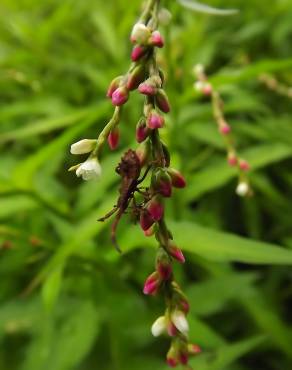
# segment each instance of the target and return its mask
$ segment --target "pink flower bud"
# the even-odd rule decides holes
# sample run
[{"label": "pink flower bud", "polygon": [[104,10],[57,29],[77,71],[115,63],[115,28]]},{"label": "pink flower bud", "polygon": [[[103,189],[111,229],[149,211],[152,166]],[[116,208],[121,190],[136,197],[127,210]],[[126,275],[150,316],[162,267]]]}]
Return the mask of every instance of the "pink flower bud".
[{"label": "pink flower bud", "polygon": [[137,65],[131,73],[130,73],[128,77],[126,86],[129,91],[137,89],[141,82],[144,80],[145,76],[145,71],[144,66],[140,65],[138,67]]},{"label": "pink flower bud", "polygon": [[144,166],[147,161],[148,157],[150,152],[149,153],[150,147],[149,149],[149,144],[148,142],[144,142],[140,144],[136,150],[136,153],[140,162],[142,168],[142,166]]},{"label": "pink flower bud", "polygon": [[108,140],[108,144],[111,150],[115,150],[119,144],[120,132],[118,127],[115,127],[109,134],[107,140]]},{"label": "pink flower bud", "polygon": [[140,93],[148,96],[152,96],[156,95],[157,91],[157,87],[149,83],[145,82],[139,85],[138,90]]},{"label": "pink flower bud", "polygon": [[142,210],[140,213],[140,225],[143,231],[148,230],[153,224],[155,222],[147,210]]},{"label": "pink flower bud", "polygon": [[189,312],[190,308],[189,302],[187,300],[183,299],[179,302],[179,304],[183,312],[186,314]]},{"label": "pink flower bud", "polygon": [[241,170],[246,171],[250,170],[250,166],[248,162],[246,160],[242,160],[242,158],[239,162],[239,166]]},{"label": "pink flower bud", "polygon": [[202,93],[206,96],[210,96],[212,94],[213,88],[212,90],[212,85],[209,83],[205,83],[202,89]]},{"label": "pink flower bud", "polygon": [[157,293],[159,286],[159,277],[157,272],[154,272],[147,278],[144,284],[143,293],[146,295],[153,295]]},{"label": "pink flower bud", "polygon": [[162,127],[163,127],[164,123],[164,118],[155,111],[153,110],[150,114],[147,121],[147,124],[150,129],[158,129]]},{"label": "pink flower bud", "polygon": [[164,263],[164,261],[161,261],[157,263],[157,272],[158,272],[161,279],[165,281],[170,279],[169,278],[171,277],[172,273],[172,267],[170,263]]},{"label": "pink flower bud", "polygon": [[235,154],[234,153],[230,153],[228,154],[228,158],[227,160],[229,165],[232,167],[236,166],[238,162],[238,160]]},{"label": "pink flower bud", "polygon": [[188,359],[188,354],[184,352],[180,352],[179,357],[179,362],[184,365],[187,365],[189,358]]},{"label": "pink flower bud", "polygon": [[112,104],[116,106],[120,106],[126,103],[129,97],[129,93],[127,88],[123,86],[118,88],[117,88],[113,93],[111,97],[112,101]]},{"label": "pink flower bud", "polygon": [[177,367],[178,363],[176,359],[174,358],[169,357],[166,361],[168,366],[172,368]]},{"label": "pink flower bud", "polygon": [[175,337],[177,335],[178,331],[175,325],[170,321],[169,320],[167,328],[167,332],[170,337]]},{"label": "pink flower bud", "polygon": [[107,91],[107,96],[108,98],[112,98],[112,96],[114,92],[119,86],[119,85],[121,82],[123,78],[123,76],[119,76],[117,77],[111,82]]},{"label": "pink flower bud", "polygon": [[170,104],[167,96],[164,90],[163,89],[159,89],[156,96],[156,103],[159,109],[165,113],[168,113],[170,110]]},{"label": "pink flower bud", "polygon": [[154,31],[151,35],[149,42],[150,44],[159,48],[162,48],[164,45],[164,40],[159,31]]},{"label": "pink flower bud", "polygon": [[197,345],[195,344],[189,344],[188,347],[188,352],[190,355],[194,355],[198,354],[202,352],[201,348]]},{"label": "pink flower bud", "polygon": [[180,263],[184,263],[185,262],[185,258],[182,252],[179,248],[172,244],[171,244],[168,249],[171,256],[175,259]]},{"label": "pink flower bud", "polygon": [[230,125],[226,124],[228,123],[224,123],[221,125],[220,126],[219,130],[222,135],[227,135],[231,132],[231,128]]},{"label": "pink flower bud", "polygon": [[148,136],[150,132],[149,128],[146,125],[146,121],[145,119],[141,119],[138,123],[136,127],[136,139],[138,143],[140,143],[144,141]]},{"label": "pink flower bud", "polygon": [[184,188],[186,185],[186,181],[182,174],[177,170],[172,168],[171,167],[168,171],[168,172],[171,177],[172,185],[177,188]]},{"label": "pink flower bud", "polygon": [[135,62],[139,60],[144,56],[148,49],[142,46],[138,45],[134,47],[131,54],[131,58],[133,62]]},{"label": "pink flower bud", "polygon": [[158,221],[163,217],[164,211],[164,207],[162,203],[159,199],[159,197],[154,197],[148,202],[147,209],[153,220]]}]

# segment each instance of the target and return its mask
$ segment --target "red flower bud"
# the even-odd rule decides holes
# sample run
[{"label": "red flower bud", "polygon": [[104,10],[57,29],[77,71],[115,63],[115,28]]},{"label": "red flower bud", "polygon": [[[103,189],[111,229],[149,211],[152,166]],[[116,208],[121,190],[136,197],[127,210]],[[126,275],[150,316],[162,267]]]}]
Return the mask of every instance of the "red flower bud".
[{"label": "red flower bud", "polygon": [[133,62],[135,62],[139,60],[144,56],[147,51],[147,48],[139,45],[138,45],[134,47],[131,54],[131,58]]},{"label": "red flower bud", "polygon": [[144,284],[143,293],[146,295],[153,295],[157,293],[159,286],[159,277],[157,272],[154,272],[147,278]]},{"label": "red flower bud", "polygon": [[177,188],[184,188],[186,185],[186,181],[182,174],[178,171],[175,169],[172,168],[168,169],[168,172],[171,177],[172,185]]},{"label": "red flower bud", "polygon": [[170,337],[175,337],[177,335],[178,331],[178,330],[174,324],[170,321],[169,322],[167,328],[167,332]]},{"label": "red flower bud", "polygon": [[108,144],[111,150],[115,150],[119,144],[120,132],[118,127],[115,127],[109,134],[108,139],[107,137],[108,143]]},{"label": "red flower bud", "polygon": [[144,234],[146,237],[150,237],[154,235],[155,231],[155,229],[152,225],[152,227],[148,228],[150,229],[144,230]]},{"label": "red flower bud", "polygon": [[148,202],[147,209],[153,220],[158,221],[163,217],[164,211],[164,207],[159,197],[154,197]]},{"label": "red flower bud", "polygon": [[140,213],[140,225],[143,231],[148,230],[153,224],[155,222],[147,210],[142,210]]},{"label": "red flower bud", "polygon": [[227,160],[229,165],[233,167],[237,165],[238,161],[238,160],[236,156],[234,153],[230,153],[228,154],[228,158]]},{"label": "red flower bud", "polygon": [[144,166],[147,161],[150,151],[149,142],[145,141],[144,142],[140,144],[136,150],[136,153],[139,159],[142,168],[143,165]]},{"label": "red flower bud", "polygon": [[195,344],[189,344],[188,347],[188,352],[190,355],[194,355],[198,354],[202,352],[201,348],[197,345]]},{"label": "red flower bud", "polygon": [[159,48],[162,48],[164,45],[164,40],[159,31],[155,31],[151,34],[149,42],[150,44]]},{"label": "red flower bud", "polygon": [[165,113],[168,113],[170,110],[170,104],[167,96],[164,90],[163,89],[159,89],[156,96],[156,103],[159,109]]},{"label": "red flower bud", "polygon": [[152,96],[156,95],[157,91],[157,87],[152,84],[148,83],[149,82],[144,82],[139,85],[138,90],[140,93],[148,96]]},{"label": "red flower bud", "polygon": [[165,171],[161,169],[159,169],[153,174],[152,181],[152,185],[154,188],[156,190],[162,195],[165,197],[170,197],[172,193],[172,189],[171,178],[169,174]]},{"label": "red flower bud", "polygon": [[170,358],[172,357],[168,358],[167,359],[166,361],[168,366],[174,368],[175,366],[176,368],[178,364],[176,359],[174,358]]},{"label": "red flower bud", "polygon": [[142,119],[140,119],[136,127],[136,139],[138,143],[140,143],[144,141],[148,136],[150,131],[148,127],[146,125],[146,121],[143,117]]},{"label": "red flower bud", "polygon": [[185,365],[188,363],[189,357],[188,359],[188,354],[184,352],[180,352],[179,357],[179,362],[184,365]]},{"label": "red flower bud", "polygon": [[172,274],[172,267],[170,263],[165,261],[159,261],[157,264],[156,269],[157,267],[157,272],[158,272],[161,279],[166,281],[167,279],[168,281]]},{"label": "red flower bud", "polygon": [[119,86],[119,85],[121,82],[123,78],[123,76],[119,76],[117,77],[111,82],[107,91],[107,96],[108,98],[112,98],[112,96],[114,92]]},{"label": "red flower bud", "polygon": [[118,88],[117,88],[113,93],[111,97],[112,101],[112,104],[116,106],[120,106],[126,103],[129,97],[129,93],[127,88],[123,86]]},{"label": "red flower bud", "polygon": [[246,171],[247,171],[251,168],[250,167],[249,163],[245,160],[240,160],[239,162],[239,166],[241,170]]},{"label": "red flower bud", "polygon": [[184,263],[185,262],[185,258],[181,250],[176,246],[172,244],[170,244],[168,248],[168,250],[171,256],[175,259],[180,263]]},{"label": "red flower bud", "polygon": [[182,299],[179,303],[181,309],[185,314],[189,314],[188,313],[190,309],[190,306],[188,301],[184,299]]},{"label": "red flower bud", "polygon": [[225,122],[224,122],[220,125],[219,130],[222,135],[227,135],[231,132],[231,128],[230,125],[229,125]]},{"label": "red flower bud", "polygon": [[164,118],[160,115],[159,115],[154,109],[150,114],[147,121],[147,124],[150,129],[158,129],[162,127],[163,127],[164,123]]},{"label": "red flower bud", "polygon": [[140,65],[138,67],[137,65],[131,73],[130,73],[128,77],[126,86],[128,90],[133,90],[137,89],[141,82],[144,80],[145,76],[145,71],[144,66]]}]

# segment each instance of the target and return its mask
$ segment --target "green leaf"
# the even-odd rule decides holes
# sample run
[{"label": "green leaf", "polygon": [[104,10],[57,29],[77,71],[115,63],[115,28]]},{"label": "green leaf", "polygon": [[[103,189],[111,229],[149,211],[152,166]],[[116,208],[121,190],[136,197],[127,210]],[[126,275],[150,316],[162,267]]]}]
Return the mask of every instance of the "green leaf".
[{"label": "green leaf", "polygon": [[235,9],[221,9],[213,7],[206,5],[194,0],[177,0],[180,5],[184,6],[184,7],[192,10],[195,11],[212,15],[225,16],[233,15],[239,12]]},{"label": "green leaf", "polygon": [[52,310],[54,306],[60,291],[62,279],[63,267],[64,266],[60,265],[50,272],[50,273],[46,279],[42,287],[42,297],[44,305],[47,311],[51,311]]}]

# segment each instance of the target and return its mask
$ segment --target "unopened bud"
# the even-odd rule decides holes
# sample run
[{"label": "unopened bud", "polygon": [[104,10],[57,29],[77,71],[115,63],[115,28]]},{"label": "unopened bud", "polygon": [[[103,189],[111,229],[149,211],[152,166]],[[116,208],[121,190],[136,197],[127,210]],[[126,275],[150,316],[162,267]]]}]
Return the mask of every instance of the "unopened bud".
[{"label": "unopened bud", "polygon": [[177,188],[184,188],[186,185],[186,181],[182,174],[177,170],[172,168],[168,169],[168,172],[171,177],[172,185]]},{"label": "unopened bud", "polygon": [[235,154],[231,152],[229,153],[228,154],[228,159],[227,157],[228,164],[232,167],[236,166],[238,162],[238,160]]},{"label": "unopened bud", "polygon": [[157,337],[164,333],[166,330],[166,320],[165,316],[161,316],[154,322],[151,328],[152,335],[155,337]]},{"label": "unopened bud", "polygon": [[153,174],[152,181],[152,185],[154,188],[156,190],[162,195],[165,197],[170,197],[172,193],[172,189],[171,178],[169,174],[165,171],[161,169],[159,169]]},{"label": "unopened bud", "polygon": [[157,91],[157,87],[154,85],[148,82],[144,82],[139,85],[138,90],[140,93],[148,96],[152,96],[156,95]]},{"label": "unopened bud", "polygon": [[195,344],[188,344],[188,352],[190,355],[194,355],[198,354],[202,352],[201,348],[197,345]]},{"label": "unopened bud", "polygon": [[156,96],[156,103],[159,109],[165,113],[168,113],[170,110],[170,104],[167,96],[164,90],[163,89],[159,89]]},{"label": "unopened bud", "polygon": [[146,124],[146,120],[144,117],[140,119],[136,127],[136,139],[138,143],[140,143],[144,141],[148,136],[150,132],[150,131]]},{"label": "unopened bud", "polygon": [[152,218],[156,221],[158,221],[163,217],[164,211],[164,207],[161,200],[158,196],[155,196],[149,201],[147,205],[147,209]]},{"label": "unopened bud", "polygon": [[145,69],[143,65],[139,65],[134,68],[134,69],[129,75],[128,77],[126,86],[129,91],[134,90],[138,88],[138,87],[144,79],[145,77]]},{"label": "unopened bud", "polygon": [[239,166],[242,171],[246,171],[250,170],[250,166],[248,162],[245,160],[241,159],[239,162]]},{"label": "unopened bud", "polygon": [[174,310],[171,315],[171,319],[174,324],[181,333],[186,334],[188,333],[189,329],[188,321],[187,320],[184,312],[178,310]]},{"label": "unopened bud", "polygon": [[180,364],[185,365],[189,364],[188,363],[189,357],[187,352],[183,351],[182,350],[179,354],[179,360]]},{"label": "unopened bud", "polygon": [[114,92],[119,86],[123,78],[123,76],[119,76],[117,77],[111,82],[107,91],[107,96],[108,98],[112,98],[112,96]]},{"label": "unopened bud", "polygon": [[160,24],[166,26],[164,25],[168,25],[171,20],[172,16],[172,15],[166,8],[162,8],[159,12],[158,16],[159,18],[159,22]]},{"label": "unopened bud", "polygon": [[240,182],[237,187],[236,190],[236,194],[243,197],[249,194],[250,190],[249,184],[246,182]]},{"label": "unopened bud", "polygon": [[141,45],[147,44],[147,42],[150,36],[151,36],[151,32],[150,30],[145,24],[141,23],[136,23],[133,28],[132,30],[131,37],[131,42],[133,43],[137,43]]},{"label": "unopened bud", "polygon": [[165,249],[160,248],[160,249],[158,252],[158,253],[156,261],[156,269],[159,275],[162,280],[169,280],[172,274],[172,269],[171,260],[167,253],[163,250]]},{"label": "unopened bud", "polygon": [[231,129],[230,124],[229,126],[226,122],[222,122],[219,127],[219,130],[222,135],[228,135],[231,131]]},{"label": "unopened bud", "polygon": [[157,272],[154,272],[147,278],[144,284],[143,293],[146,295],[152,295],[156,294],[159,287],[159,277]]},{"label": "unopened bud", "polygon": [[182,251],[175,245],[171,242],[170,241],[168,248],[168,250],[171,256],[175,259],[180,263],[184,263],[185,262],[185,258]]},{"label": "unopened bud", "polygon": [[115,150],[118,146],[119,142],[120,134],[119,128],[117,126],[112,130],[111,131],[108,136],[108,144],[111,150]]},{"label": "unopened bud", "polygon": [[143,231],[148,230],[154,223],[155,222],[151,216],[148,211],[143,209],[140,213],[140,225]]},{"label": "unopened bud", "polygon": [[147,120],[147,124],[150,129],[158,129],[163,127],[164,125],[164,118],[160,115],[154,110],[153,109],[149,116]]},{"label": "unopened bud", "polygon": [[150,144],[147,140],[140,144],[136,150],[136,153],[138,158],[140,162],[141,167],[144,166],[148,159],[150,152]]},{"label": "unopened bud", "polygon": [[159,31],[154,31],[151,35],[151,36],[149,40],[149,44],[156,47],[161,48],[164,46],[164,40],[162,36]]},{"label": "unopened bud", "polygon": [[169,366],[173,368],[177,366],[178,365],[177,352],[176,348],[172,345],[169,350],[167,354],[167,358],[166,361],[168,365]]},{"label": "unopened bud", "polygon": [[112,101],[112,104],[116,106],[120,106],[126,103],[129,97],[129,93],[127,88],[124,86],[117,88],[113,93],[111,97]]},{"label": "unopened bud", "polygon": [[139,60],[146,54],[147,50],[147,48],[140,45],[136,45],[133,49],[131,54],[131,58],[133,62],[135,62]]}]

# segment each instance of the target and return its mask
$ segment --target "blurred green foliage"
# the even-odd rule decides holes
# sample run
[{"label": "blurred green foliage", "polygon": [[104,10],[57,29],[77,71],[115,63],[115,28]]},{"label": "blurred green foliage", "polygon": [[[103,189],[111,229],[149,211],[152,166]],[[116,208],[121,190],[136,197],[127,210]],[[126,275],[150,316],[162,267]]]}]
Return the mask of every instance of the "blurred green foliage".
[{"label": "blurred green foliage", "polygon": [[[105,151],[102,159],[103,175],[99,182],[84,183],[66,170],[76,159],[69,155],[69,144],[83,137],[96,137],[112,112],[112,106],[104,97],[109,80],[127,70],[130,51],[128,36],[140,9],[141,1],[102,0],[2,0],[0,6],[0,252],[0,334],[0,370],[136,370],[165,369],[163,358],[167,345],[166,340],[151,338],[150,324],[163,312],[163,301],[143,297],[141,291],[143,280],[153,268],[155,241],[144,237],[139,229],[126,220],[121,223],[118,237],[125,254],[118,256],[109,240],[108,223],[97,223],[97,219],[112,207],[116,199],[118,179],[114,169],[123,150],[133,145],[134,128],[140,112],[140,97],[134,95],[124,112],[120,153]],[[191,362],[196,370],[290,370],[292,366],[292,337],[291,320],[292,298],[292,227],[292,150],[291,99],[269,90],[257,80],[261,73],[270,73],[288,85],[292,85],[292,0],[209,0],[210,5],[240,9],[240,14],[230,17],[217,17],[193,13],[170,0],[165,2],[173,14],[172,24],[162,30],[167,40],[167,47],[159,55],[167,76],[166,88],[174,107],[162,136],[172,151],[173,164],[186,174],[189,186],[171,199],[167,214],[177,242],[186,252],[188,260],[184,270],[177,268],[178,279],[186,289],[192,306],[190,317],[192,341],[200,343],[204,353]],[[199,62],[204,64],[226,102],[225,112],[234,129],[239,150],[252,164],[251,182],[256,194],[252,199],[238,199],[234,193],[237,174],[226,165],[224,148],[213,121],[210,105],[193,91],[192,66]]]}]

